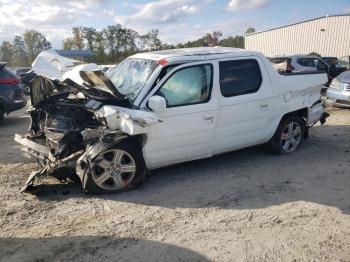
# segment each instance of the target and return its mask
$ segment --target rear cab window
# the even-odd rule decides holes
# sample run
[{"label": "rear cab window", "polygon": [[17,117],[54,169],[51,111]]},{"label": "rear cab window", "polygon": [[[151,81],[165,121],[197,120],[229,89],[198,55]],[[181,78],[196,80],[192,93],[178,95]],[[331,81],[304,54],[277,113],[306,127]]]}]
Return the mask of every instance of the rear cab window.
[{"label": "rear cab window", "polygon": [[262,83],[262,76],[259,64],[256,59],[244,59],[240,60],[221,61],[219,62],[220,80],[220,88],[221,94],[225,97],[231,97],[248,94],[255,93],[259,90]]}]

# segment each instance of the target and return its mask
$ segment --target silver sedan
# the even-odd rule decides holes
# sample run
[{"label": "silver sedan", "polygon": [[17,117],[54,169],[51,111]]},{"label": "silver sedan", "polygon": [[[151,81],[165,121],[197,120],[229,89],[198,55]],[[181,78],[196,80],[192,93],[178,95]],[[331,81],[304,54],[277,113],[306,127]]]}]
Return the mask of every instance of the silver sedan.
[{"label": "silver sedan", "polygon": [[349,70],[342,73],[335,78],[334,78],[326,92],[327,102],[328,104],[335,105],[341,107],[343,107],[350,108],[350,70]]}]

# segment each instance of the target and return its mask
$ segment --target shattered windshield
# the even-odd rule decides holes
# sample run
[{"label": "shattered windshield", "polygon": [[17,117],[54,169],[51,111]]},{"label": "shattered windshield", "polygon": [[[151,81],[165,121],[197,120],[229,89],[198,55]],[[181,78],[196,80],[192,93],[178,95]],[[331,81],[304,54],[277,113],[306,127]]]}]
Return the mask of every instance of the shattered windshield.
[{"label": "shattered windshield", "polygon": [[107,73],[108,78],[112,81],[114,85],[121,94],[126,96],[130,100],[134,100],[137,95],[147,81],[158,65],[156,61],[145,59],[128,58],[123,61],[116,67],[111,70]]}]

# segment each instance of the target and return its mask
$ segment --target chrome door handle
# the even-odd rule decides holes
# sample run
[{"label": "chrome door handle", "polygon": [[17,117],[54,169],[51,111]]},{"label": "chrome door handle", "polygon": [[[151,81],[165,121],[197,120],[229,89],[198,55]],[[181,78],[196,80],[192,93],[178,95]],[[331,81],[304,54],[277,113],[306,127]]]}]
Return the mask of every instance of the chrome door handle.
[{"label": "chrome door handle", "polygon": [[260,108],[264,109],[269,107],[269,103],[267,102],[263,102],[261,103],[260,104]]},{"label": "chrome door handle", "polygon": [[203,119],[207,121],[215,119],[214,118],[214,116],[204,116]]},{"label": "chrome door handle", "polygon": [[205,123],[213,123],[214,121],[214,116],[212,115],[203,115],[203,119]]}]

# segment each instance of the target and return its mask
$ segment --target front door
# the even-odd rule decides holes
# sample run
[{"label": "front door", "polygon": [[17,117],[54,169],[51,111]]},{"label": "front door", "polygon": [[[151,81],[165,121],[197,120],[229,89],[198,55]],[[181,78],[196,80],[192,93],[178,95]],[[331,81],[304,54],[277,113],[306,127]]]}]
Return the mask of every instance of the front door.
[{"label": "front door", "polygon": [[165,77],[155,88],[151,95],[158,95],[164,97],[167,103],[167,110],[163,113],[157,113],[157,117],[163,122],[149,126],[148,139],[144,149],[144,154],[146,162],[149,168],[153,168],[196,159],[208,157],[212,155],[213,132],[217,116],[218,106],[217,96],[214,95],[215,89],[213,85],[214,81],[214,71],[216,64],[209,62],[202,62],[188,64],[177,67],[168,73]]}]

